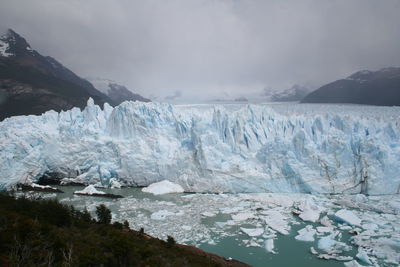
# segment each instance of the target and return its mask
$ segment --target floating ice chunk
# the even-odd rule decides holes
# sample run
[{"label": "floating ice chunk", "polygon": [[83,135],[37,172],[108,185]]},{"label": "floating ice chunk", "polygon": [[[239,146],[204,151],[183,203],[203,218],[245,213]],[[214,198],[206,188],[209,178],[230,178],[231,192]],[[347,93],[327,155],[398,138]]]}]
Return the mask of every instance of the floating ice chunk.
[{"label": "floating ice chunk", "polygon": [[188,231],[192,230],[192,227],[187,225],[183,225],[182,228],[183,230]]},{"label": "floating ice chunk", "polygon": [[116,178],[112,178],[111,180],[110,178],[110,187],[114,189],[120,189],[121,187],[121,185]]},{"label": "floating ice chunk", "polygon": [[262,228],[248,228],[240,227],[240,230],[248,235],[248,236],[253,237],[262,235],[264,233],[264,229]]},{"label": "floating ice chunk", "polygon": [[353,196],[353,201],[360,202],[360,203],[364,203],[368,202],[368,198],[365,195],[361,194],[357,194]]},{"label": "floating ice chunk", "polygon": [[322,219],[321,217],[320,223],[324,226],[328,227],[332,227],[333,226],[333,222],[326,216],[325,215]]},{"label": "floating ice chunk", "polygon": [[152,213],[150,218],[153,220],[164,220],[169,216],[174,215],[176,214],[167,210],[161,210],[159,211],[158,211],[154,213]]},{"label": "floating ice chunk", "polygon": [[143,188],[142,191],[147,193],[151,193],[155,195],[158,195],[172,193],[183,193],[184,191],[184,189],[179,185],[171,182],[167,180],[165,180],[151,184],[147,187]]},{"label": "floating ice chunk", "polygon": [[364,265],[360,265],[356,260],[351,260],[353,261],[346,262],[344,263],[345,267],[361,267]]},{"label": "floating ice chunk", "polygon": [[362,224],[361,227],[366,230],[374,231],[378,230],[378,225],[377,225],[373,223],[365,223],[367,224]]},{"label": "floating ice chunk", "polygon": [[335,219],[339,222],[341,222],[346,223],[350,225],[361,226],[361,219],[356,216],[352,211],[344,209],[341,209],[335,213]]},{"label": "floating ice chunk", "polygon": [[320,211],[318,207],[315,203],[312,198],[307,198],[303,204],[300,208],[302,211],[299,216],[303,221],[315,222],[319,219],[320,213]]},{"label": "floating ice chunk", "polygon": [[320,254],[318,257],[318,258],[327,260],[334,259],[340,261],[348,261],[354,259],[350,256],[341,256],[326,254]]},{"label": "floating ice chunk", "polygon": [[231,215],[232,219],[235,221],[243,221],[247,220],[251,218],[254,218],[254,214],[252,213],[237,213],[239,214],[235,214]]},{"label": "floating ice chunk", "polygon": [[341,242],[334,240],[334,238],[336,234],[334,233],[328,236],[325,236],[319,239],[318,244],[318,248],[328,253],[329,254],[338,253],[343,251],[347,251],[351,249],[351,247],[342,242]]},{"label": "floating ice chunk", "polygon": [[272,229],[284,235],[288,235],[289,234],[288,229],[288,223],[287,220],[289,219],[280,212],[275,210],[271,210],[263,213],[263,214],[267,215],[264,219],[267,225]]},{"label": "floating ice chunk", "polygon": [[367,253],[361,248],[359,248],[356,257],[357,258],[361,261],[369,265],[372,265],[372,263]]},{"label": "floating ice chunk", "polygon": [[389,201],[388,204],[393,210],[394,208],[394,210],[396,214],[400,214],[400,200],[391,200],[393,201]]},{"label": "floating ice chunk", "polygon": [[314,229],[312,225],[307,225],[306,227],[298,231],[299,234],[294,238],[297,240],[309,242],[313,242],[314,240],[314,235],[316,234],[316,230]]},{"label": "floating ice chunk", "polygon": [[106,194],[105,192],[97,190],[93,185],[90,185],[86,187],[83,190],[75,191],[74,194],[83,194],[87,195],[100,194]]},{"label": "floating ice chunk", "polygon": [[261,245],[254,240],[251,240],[248,244],[247,246],[250,247],[261,247]]},{"label": "floating ice chunk", "polygon": [[326,227],[318,226],[320,227],[316,227],[316,228],[319,234],[320,233],[328,233],[333,231],[333,228],[331,227]]},{"label": "floating ice chunk", "polygon": [[31,183],[30,186],[34,188],[47,189],[55,189],[55,188],[48,185],[40,185],[35,183]]},{"label": "floating ice chunk", "polygon": [[272,239],[267,239],[265,242],[265,248],[267,251],[268,252],[275,254],[276,254],[276,251],[274,251],[274,240]]},{"label": "floating ice chunk", "polygon": [[310,247],[310,250],[311,254],[315,255],[319,254],[318,253],[315,249],[314,247]]},{"label": "floating ice chunk", "polygon": [[202,216],[207,217],[212,217],[216,215],[216,213],[206,211],[206,212],[201,213]]}]

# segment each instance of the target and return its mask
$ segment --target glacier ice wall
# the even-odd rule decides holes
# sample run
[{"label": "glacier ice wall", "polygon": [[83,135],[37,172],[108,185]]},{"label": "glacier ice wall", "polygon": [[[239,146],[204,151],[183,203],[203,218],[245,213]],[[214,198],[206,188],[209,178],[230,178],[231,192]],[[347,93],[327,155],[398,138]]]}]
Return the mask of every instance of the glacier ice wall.
[{"label": "glacier ice wall", "polygon": [[[83,111],[76,108],[62,113],[50,111],[40,116],[24,116],[9,118],[0,123],[0,187],[4,188],[19,183],[34,182],[48,172],[82,183],[108,185],[111,178],[115,178],[126,185],[143,186],[166,179],[179,183],[188,191],[205,192],[289,192],[390,194],[399,192],[400,182],[399,109],[394,108],[390,114],[376,114],[372,117],[365,116],[362,112],[354,113],[333,112],[301,113],[279,112],[265,105],[248,105],[234,111],[218,106],[202,109],[175,107],[167,104],[153,103],[125,102],[114,108],[107,105],[102,110],[90,100]],[[369,107],[353,107],[367,110]]]}]

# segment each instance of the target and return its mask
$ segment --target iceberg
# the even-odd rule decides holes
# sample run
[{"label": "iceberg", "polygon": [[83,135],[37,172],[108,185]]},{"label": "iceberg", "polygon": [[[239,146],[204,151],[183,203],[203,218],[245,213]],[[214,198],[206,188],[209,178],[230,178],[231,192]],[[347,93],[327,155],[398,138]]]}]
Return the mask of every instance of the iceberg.
[{"label": "iceberg", "polygon": [[125,102],[114,108],[105,104],[103,110],[90,99],[84,111],[77,108],[61,112],[49,111],[40,116],[19,116],[6,119],[0,123],[0,189],[8,188],[20,183],[37,182],[45,175],[86,184],[100,184],[104,186],[116,186],[115,181],[125,186],[146,186],[166,179],[181,186],[187,192],[244,192],[354,193],[371,194],[391,194],[399,192],[400,176],[400,165],[396,163],[400,157],[399,140],[400,133],[399,108],[325,106],[321,108],[317,105],[295,105],[282,108],[263,105],[244,105],[238,108],[223,106],[176,106],[160,103]]},{"label": "iceberg", "polygon": [[179,185],[171,182],[167,180],[164,180],[159,182],[149,185],[149,186],[142,189],[143,192],[151,193],[155,195],[159,195],[173,193],[183,193],[184,191],[184,189]]},{"label": "iceberg", "polygon": [[95,195],[93,194],[101,195],[105,195],[106,193],[102,191],[97,190],[93,185],[88,185],[88,186],[83,189],[84,190],[75,191],[74,194],[87,195]]}]

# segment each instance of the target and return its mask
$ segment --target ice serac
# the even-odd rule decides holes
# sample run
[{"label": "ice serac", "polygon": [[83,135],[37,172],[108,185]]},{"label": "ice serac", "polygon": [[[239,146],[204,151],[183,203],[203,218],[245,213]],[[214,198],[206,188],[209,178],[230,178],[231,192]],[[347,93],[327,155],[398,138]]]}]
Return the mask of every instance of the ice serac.
[{"label": "ice serac", "polygon": [[[0,186],[4,188],[29,181],[35,182],[46,174],[88,184],[102,184],[107,186],[118,181],[121,185],[144,186],[167,179],[182,186],[185,191],[208,192],[289,192],[391,194],[399,192],[400,174],[399,123],[398,116],[400,109],[393,108],[391,114],[372,117],[359,112],[350,116],[333,110],[319,113],[283,113],[263,105],[249,105],[233,111],[221,106],[206,108],[181,107],[158,103],[125,102],[114,108],[106,104],[103,110],[90,100],[83,111],[76,108],[60,113],[50,111],[40,116],[20,116],[7,119],[0,123]],[[364,106],[357,109],[369,109]]]}]

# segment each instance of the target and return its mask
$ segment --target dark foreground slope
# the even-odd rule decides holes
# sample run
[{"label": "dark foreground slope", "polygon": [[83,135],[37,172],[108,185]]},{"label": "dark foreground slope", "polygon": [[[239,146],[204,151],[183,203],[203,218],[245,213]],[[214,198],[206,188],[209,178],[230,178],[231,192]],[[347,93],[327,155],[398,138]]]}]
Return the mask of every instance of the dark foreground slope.
[{"label": "dark foreground slope", "polygon": [[400,105],[400,68],[385,68],[378,71],[362,71],[355,73],[347,78],[339,80],[323,86],[306,96],[301,102],[304,103],[347,103],[362,104],[386,106]]},{"label": "dark foreground slope", "polygon": [[0,194],[0,266],[248,266],[236,261],[229,261],[214,254],[210,254],[193,247],[175,244],[157,239],[140,232],[134,231],[119,223],[109,224],[101,224],[93,220],[87,212],[80,212],[69,206],[63,205],[54,200],[33,200],[25,198],[16,199],[10,196]]},{"label": "dark foreground slope", "polygon": [[71,109],[73,107],[77,107],[81,108],[85,107],[89,97],[93,98],[96,104],[102,105],[106,102],[112,105],[116,105],[113,100],[93,87],[93,85],[86,80],[81,78],[53,58],[44,56],[32,49],[25,39],[12,30],[8,30],[6,34],[0,37],[0,44],[2,48],[0,55],[0,121],[10,116],[34,114],[38,115],[44,112],[52,109],[58,111]]}]

